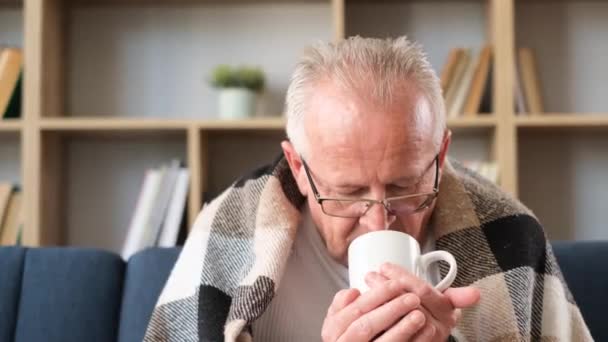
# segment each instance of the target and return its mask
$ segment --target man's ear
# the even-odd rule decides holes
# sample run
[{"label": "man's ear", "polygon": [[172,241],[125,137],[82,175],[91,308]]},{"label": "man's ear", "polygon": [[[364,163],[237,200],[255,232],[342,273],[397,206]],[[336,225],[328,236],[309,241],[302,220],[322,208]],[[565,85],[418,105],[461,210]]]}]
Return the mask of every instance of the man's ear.
[{"label": "man's ear", "polygon": [[444,171],[443,170],[444,164],[446,160],[449,147],[451,143],[451,139],[452,133],[449,129],[446,129],[442,142],[438,160],[439,164],[440,172]]},{"label": "man's ear", "polygon": [[299,155],[295,150],[293,146],[289,141],[286,140],[281,143],[281,147],[288,163],[293,176],[302,195],[306,197],[309,189],[308,179],[305,174],[303,167],[302,162]]}]

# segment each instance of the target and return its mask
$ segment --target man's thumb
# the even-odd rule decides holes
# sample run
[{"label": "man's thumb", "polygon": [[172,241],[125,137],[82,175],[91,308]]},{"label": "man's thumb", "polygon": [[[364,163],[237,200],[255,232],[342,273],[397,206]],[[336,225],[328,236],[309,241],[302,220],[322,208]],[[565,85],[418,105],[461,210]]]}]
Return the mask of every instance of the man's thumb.
[{"label": "man's thumb", "polygon": [[480,292],[477,288],[471,287],[463,287],[459,288],[451,288],[447,289],[444,293],[451,301],[453,306],[456,308],[466,308],[474,305],[478,303],[480,299]]}]

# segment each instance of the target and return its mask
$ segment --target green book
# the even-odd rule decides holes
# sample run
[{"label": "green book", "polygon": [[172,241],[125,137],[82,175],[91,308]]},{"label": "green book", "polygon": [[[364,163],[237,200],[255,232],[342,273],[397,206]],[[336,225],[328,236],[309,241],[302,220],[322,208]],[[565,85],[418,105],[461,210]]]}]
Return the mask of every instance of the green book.
[{"label": "green book", "polygon": [[22,103],[21,99],[22,87],[22,80],[23,72],[21,69],[18,79],[8,103],[6,111],[4,114],[3,118],[21,118],[21,107]]}]

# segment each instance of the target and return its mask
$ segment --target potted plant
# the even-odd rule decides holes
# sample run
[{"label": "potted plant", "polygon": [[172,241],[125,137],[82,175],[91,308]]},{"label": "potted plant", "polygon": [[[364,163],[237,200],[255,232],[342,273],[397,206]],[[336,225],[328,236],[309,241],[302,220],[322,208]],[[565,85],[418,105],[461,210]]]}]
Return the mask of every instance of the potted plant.
[{"label": "potted plant", "polygon": [[241,119],[251,117],[255,112],[257,95],[263,90],[265,83],[264,73],[260,68],[244,66],[238,67],[233,67],[226,65],[219,65],[213,70],[211,83],[214,87],[219,89],[219,114],[220,118],[229,119]]}]

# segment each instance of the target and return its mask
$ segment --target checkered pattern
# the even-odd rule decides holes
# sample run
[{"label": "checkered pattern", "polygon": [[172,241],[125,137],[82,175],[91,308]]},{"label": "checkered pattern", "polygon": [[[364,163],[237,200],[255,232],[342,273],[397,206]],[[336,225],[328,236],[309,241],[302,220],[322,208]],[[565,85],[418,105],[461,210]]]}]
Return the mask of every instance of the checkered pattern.
[{"label": "checkered pattern", "polygon": [[[300,222],[300,211],[305,199],[300,195],[285,159],[279,158],[273,165],[259,170],[235,183],[200,213],[183,250],[156,305],[144,341],[252,341],[251,326],[267,307],[275,294]],[[436,249],[450,251],[458,261],[459,269],[454,286],[474,286],[481,290],[482,299],[476,307],[464,310],[462,317],[450,340],[467,341],[518,341],[523,340],[588,341],[593,340],[566,285],[541,226],[531,212],[520,203],[499,190],[496,186],[454,162],[449,162],[444,169],[436,206],[430,224],[436,239]]]}]

